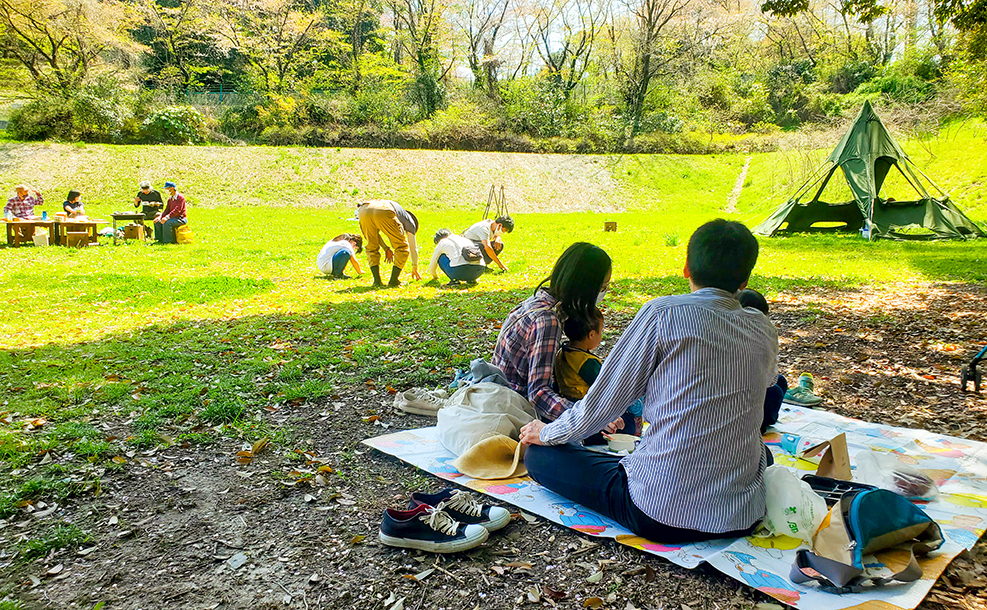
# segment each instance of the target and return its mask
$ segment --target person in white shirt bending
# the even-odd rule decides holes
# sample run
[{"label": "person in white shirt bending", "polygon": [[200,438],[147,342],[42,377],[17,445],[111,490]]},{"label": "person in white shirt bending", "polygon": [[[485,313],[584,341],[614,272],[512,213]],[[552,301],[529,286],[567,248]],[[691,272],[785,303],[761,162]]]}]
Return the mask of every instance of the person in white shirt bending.
[{"label": "person in white shirt bending", "polygon": [[454,286],[462,282],[472,285],[485,272],[486,268],[480,247],[465,237],[453,234],[450,229],[441,229],[435,233],[433,240],[436,246],[429,265],[429,272],[434,280],[438,279],[437,269],[441,270],[451,281],[445,286]]},{"label": "person in white shirt bending", "polygon": [[362,252],[363,237],[355,234],[343,234],[336,237],[325,244],[317,256],[316,265],[321,272],[335,279],[350,279],[343,273],[348,262],[352,264],[356,274],[363,274],[355,254]]},{"label": "person in white shirt bending", "polygon": [[494,220],[484,219],[472,225],[461,235],[479,245],[486,265],[495,262],[503,272],[509,271],[499,258],[499,254],[503,251],[504,245],[501,236],[505,233],[511,233],[516,225],[511,217],[501,216]]}]

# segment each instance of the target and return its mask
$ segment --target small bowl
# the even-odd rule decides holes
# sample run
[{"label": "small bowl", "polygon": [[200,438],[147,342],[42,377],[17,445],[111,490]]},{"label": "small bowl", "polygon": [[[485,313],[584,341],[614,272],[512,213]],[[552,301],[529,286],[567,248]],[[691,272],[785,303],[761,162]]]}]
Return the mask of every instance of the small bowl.
[{"label": "small bowl", "polygon": [[610,434],[608,440],[608,445],[611,450],[617,452],[622,451],[633,452],[640,437],[634,435],[624,434]]}]

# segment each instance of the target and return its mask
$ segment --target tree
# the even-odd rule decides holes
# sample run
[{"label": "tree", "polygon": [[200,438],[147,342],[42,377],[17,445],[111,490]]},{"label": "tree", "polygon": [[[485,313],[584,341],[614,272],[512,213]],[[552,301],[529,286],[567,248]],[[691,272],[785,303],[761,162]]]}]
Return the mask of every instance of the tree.
[{"label": "tree", "polygon": [[940,24],[950,22],[965,36],[965,44],[968,50],[974,58],[981,59],[987,58],[987,0],[934,0],[935,10],[935,15]]},{"label": "tree", "polygon": [[607,13],[607,0],[549,0],[549,4],[536,13],[536,49],[545,66],[549,79],[559,87],[567,98],[585,73],[593,57],[594,44],[600,27]]},{"label": "tree", "polygon": [[0,48],[6,56],[14,59],[26,68],[39,92],[54,93],[68,98],[77,91],[92,68],[102,62],[103,53],[115,48],[128,52],[136,47],[124,34],[125,8],[119,0],[0,0],[0,25],[3,29]]},{"label": "tree", "polygon": [[398,48],[405,51],[413,63],[415,74],[414,92],[422,114],[426,118],[430,117],[441,107],[445,94],[442,82],[453,66],[454,60],[443,66],[438,45],[445,7],[439,0],[392,0],[391,7],[393,12],[396,29],[402,34],[397,39]]},{"label": "tree", "polygon": [[461,8],[458,17],[459,26],[465,35],[468,49],[467,58],[473,77],[473,86],[478,89],[486,89],[489,97],[497,98],[497,69],[501,62],[496,57],[497,37],[505,23],[505,17],[510,4],[510,0],[465,0],[465,4]]},{"label": "tree", "polygon": [[631,124],[630,136],[634,137],[638,133],[647,97],[652,87],[653,81],[661,69],[658,56],[660,39],[663,29],[682,11],[688,6],[690,0],[640,0],[633,2],[627,2],[625,6],[633,17],[634,28],[631,39],[632,57],[629,67],[623,67],[619,61],[615,67],[618,76],[621,80],[627,117]]},{"label": "tree", "polygon": [[163,0],[145,0],[137,7],[144,21],[134,32],[134,37],[148,46],[146,61],[151,82],[158,86],[171,86],[183,93],[191,87],[202,84],[204,74],[213,73],[216,81],[224,82],[224,71],[231,58],[218,47],[213,37],[210,16],[201,0],[184,0],[174,3]]},{"label": "tree", "polygon": [[326,36],[339,36],[326,28],[323,10],[302,11],[294,0],[218,0],[215,10],[217,35],[232,49],[236,49],[257,72],[260,86],[267,93],[284,93],[293,85],[297,70],[317,52],[320,45],[326,42]]}]

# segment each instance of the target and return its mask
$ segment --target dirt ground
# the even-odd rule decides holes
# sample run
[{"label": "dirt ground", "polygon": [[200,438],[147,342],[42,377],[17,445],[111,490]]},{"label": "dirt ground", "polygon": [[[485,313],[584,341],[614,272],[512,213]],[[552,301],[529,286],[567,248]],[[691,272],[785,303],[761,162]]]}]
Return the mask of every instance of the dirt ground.
[{"label": "dirt ground", "polygon": [[[594,596],[613,609],[721,610],[756,607],[767,610],[775,601],[711,569],[687,570],[609,541],[595,540],[541,520],[518,519],[479,548],[465,554],[441,556],[389,549],[376,542],[379,520],[385,507],[403,505],[410,491],[442,488],[441,481],[359,444],[366,437],[430,424],[427,418],[395,414],[386,391],[361,384],[321,402],[285,407],[269,417],[295,434],[243,465],[235,454],[244,447],[232,440],[187,447],[174,446],[136,453],[130,467],[105,471],[100,495],[74,498],[42,519],[22,514],[0,522],[0,572],[7,591],[30,608],[91,608],[105,601],[104,609],[173,608],[284,608],[463,609],[549,606],[581,609]],[[960,366],[987,340],[987,287],[959,284],[919,284],[884,290],[784,293],[771,304],[781,338],[781,369],[791,380],[804,370],[813,372],[826,409],[857,418],[987,441],[987,389],[979,396],[959,391]],[[987,609],[986,543],[953,563],[921,607],[929,609]],[[47,518],[73,522],[93,537],[79,549],[57,551],[27,564],[11,559],[10,544],[39,530]],[[121,422],[102,422],[110,433],[127,433]],[[591,584],[586,577],[602,568],[603,580]],[[529,592],[543,601],[529,602]]]}]

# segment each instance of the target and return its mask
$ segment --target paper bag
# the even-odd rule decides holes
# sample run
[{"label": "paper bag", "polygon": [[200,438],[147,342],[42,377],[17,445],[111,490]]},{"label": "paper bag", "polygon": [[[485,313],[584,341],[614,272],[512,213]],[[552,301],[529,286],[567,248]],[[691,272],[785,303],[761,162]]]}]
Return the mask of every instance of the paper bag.
[{"label": "paper bag", "polygon": [[813,446],[805,450],[801,457],[806,458],[819,456],[820,460],[816,473],[819,476],[828,477],[848,481],[852,478],[845,432],[836,437]]}]

